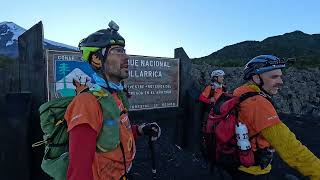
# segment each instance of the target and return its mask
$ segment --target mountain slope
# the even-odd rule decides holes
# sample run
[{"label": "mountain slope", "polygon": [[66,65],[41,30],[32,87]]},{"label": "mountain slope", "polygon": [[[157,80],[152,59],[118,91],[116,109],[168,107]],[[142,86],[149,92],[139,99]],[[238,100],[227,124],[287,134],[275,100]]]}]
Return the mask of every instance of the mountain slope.
[{"label": "mountain slope", "polygon": [[246,41],[238,43],[233,45],[227,46],[207,56],[200,58],[192,59],[196,63],[205,62],[213,65],[222,66],[242,66],[245,62],[254,57],[258,55],[265,54],[272,54],[280,57],[287,58],[293,57],[297,58],[296,66],[315,65],[320,67],[320,34],[307,34],[300,31],[295,31],[290,33],[286,33],[282,35],[277,36],[269,37],[260,42],[258,41]]},{"label": "mountain slope", "polygon": [[[18,56],[18,37],[26,31],[27,30],[23,28],[16,24],[12,22],[1,22],[0,25],[0,54],[5,56],[14,57],[14,58]],[[44,40],[44,48],[46,49],[61,50],[70,50],[74,51],[78,49],[77,48],[72,46],[45,39]]]}]

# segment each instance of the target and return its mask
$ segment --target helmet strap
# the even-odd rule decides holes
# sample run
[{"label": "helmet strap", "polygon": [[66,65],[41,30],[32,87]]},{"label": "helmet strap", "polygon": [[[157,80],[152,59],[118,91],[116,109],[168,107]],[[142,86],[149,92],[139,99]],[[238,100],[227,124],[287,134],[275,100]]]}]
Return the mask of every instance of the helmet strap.
[{"label": "helmet strap", "polygon": [[261,89],[262,89],[262,87],[264,84],[264,82],[259,73],[258,75],[260,82],[261,83],[257,86]]},{"label": "helmet strap", "polygon": [[100,52],[102,56],[102,62],[104,63],[107,58],[110,47],[104,47],[106,48],[102,48],[102,50]]},{"label": "helmet strap", "polygon": [[107,87],[106,87],[108,91],[112,93],[114,90],[110,87],[109,82],[106,76],[105,69],[105,63],[107,59],[108,54],[110,47],[105,47],[107,48],[103,48],[100,52],[100,53],[102,57],[102,67],[101,72],[104,80],[105,80]]},{"label": "helmet strap", "polygon": [[272,96],[266,91],[265,91],[264,87],[263,89],[264,82],[260,75],[261,74],[258,75],[260,82],[260,84],[258,86],[260,89],[262,91],[266,94],[270,96]]},{"label": "helmet strap", "polygon": [[102,48],[101,51],[102,57],[105,58],[106,57],[108,52],[107,49],[108,48]]}]

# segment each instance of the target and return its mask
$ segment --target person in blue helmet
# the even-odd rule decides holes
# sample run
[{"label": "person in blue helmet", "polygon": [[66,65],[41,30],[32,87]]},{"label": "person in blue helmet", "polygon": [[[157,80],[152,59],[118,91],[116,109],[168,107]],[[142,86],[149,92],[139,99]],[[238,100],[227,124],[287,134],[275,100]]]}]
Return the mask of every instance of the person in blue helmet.
[{"label": "person in blue helmet", "polygon": [[277,152],[282,160],[290,166],[298,171],[303,175],[308,177],[313,180],[320,180],[320,161],[307,147],[302,144],[290,130],[280,119],[274,107],[271,99],[273,95],[277,94],[280,88],[283,84],[282,75],[282,69],[286,67],[286,62],[285,60],[272,55],[260,55],[250,60],[244,67],[244,78],[247,82],[243,85],[235,89],[233,93],[236,96],[240,96],[245,93],[250,92],[259,92],[259,95],[251,97],[243,101],[240,105],[240,110],[237,119],[247,127],[251,147],[254,153],[255,165],[249,167],[245,167],[241,165],[235,170],[229,171],[233,178],[234,179],[246,180],[253,179],[261,179],[265,180],[270,178],[271,164],[274,152]]}]

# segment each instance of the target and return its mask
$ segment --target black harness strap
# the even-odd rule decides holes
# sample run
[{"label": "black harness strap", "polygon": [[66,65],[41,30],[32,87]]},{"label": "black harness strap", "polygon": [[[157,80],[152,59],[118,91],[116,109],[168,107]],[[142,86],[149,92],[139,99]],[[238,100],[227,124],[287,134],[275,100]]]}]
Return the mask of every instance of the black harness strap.
[{"label": "black harness strap", "polygon": [[127,177],[126,161],[124,149],[122,142],[120,140],[120,146],[123,157],[123,161],[125,172],[124,177]]},{"label": "black harness strap", "polygon": [[261,93],[257,92],[249,92],[242,94],[240,97],[240,102],[239,100],[240,103],[249,98],[257,95],[261,95]]}]

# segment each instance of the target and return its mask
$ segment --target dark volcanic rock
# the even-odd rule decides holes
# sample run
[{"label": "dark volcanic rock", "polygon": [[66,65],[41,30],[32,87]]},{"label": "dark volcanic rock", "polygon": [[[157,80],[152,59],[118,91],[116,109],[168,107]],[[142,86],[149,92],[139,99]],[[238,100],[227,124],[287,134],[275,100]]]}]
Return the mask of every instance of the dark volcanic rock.
[{"label": "dark volcanic rock", "polygon": [[[319,68],[298,69],[290,67],[290,68],[283,70],[283,77],[284,85],[277,95],[274,96],[273,99],[276,105],[278,112],[290,114],[294,114],[298,115],[307,114],[313,116],[320,116],[320,72]],[[194,65],[190,73],[194,83],[192,88],[198,89],[198,92],[204,88],[205,84],[210,82],[209,74],[212,70],[220,68],[207,65]],[[226,72],[225,81],[229,91],[231,91],[244,82],[242,79],[242,68],[238,67],[229,67],[225,68],[221,68]]]}]

